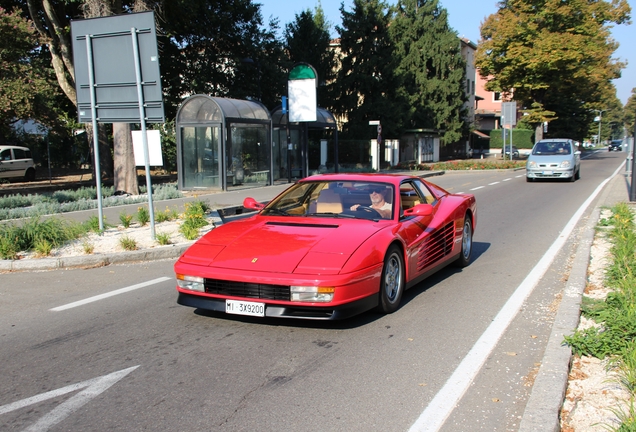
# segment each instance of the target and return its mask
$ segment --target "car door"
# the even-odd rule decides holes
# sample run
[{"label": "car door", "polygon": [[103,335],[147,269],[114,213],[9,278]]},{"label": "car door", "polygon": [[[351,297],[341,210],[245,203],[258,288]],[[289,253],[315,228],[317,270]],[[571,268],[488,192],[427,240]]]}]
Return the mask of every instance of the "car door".
[{"label": "car door", "polygon": [[9,178],[16,177],[18,174],[16,172],[11,148],[5,148],[0,151],[0,178]]},{"label": "car door", "polygon": [[440,201],[428,188],[423,182],[416,180],[410,180],[401,184],[400,189],[401,211],[418,204],[431,204],[433,208],[433,213],[427,216],[415,215],[405,217],[401,215],[400,219],[401,225],[400,234],[406,245],[407,281],[413,281],[424,275],[442,261],[452,252],[454,233],[454,227],[452,221],[447,224],[441,223],[436,215],[440,205]]}]

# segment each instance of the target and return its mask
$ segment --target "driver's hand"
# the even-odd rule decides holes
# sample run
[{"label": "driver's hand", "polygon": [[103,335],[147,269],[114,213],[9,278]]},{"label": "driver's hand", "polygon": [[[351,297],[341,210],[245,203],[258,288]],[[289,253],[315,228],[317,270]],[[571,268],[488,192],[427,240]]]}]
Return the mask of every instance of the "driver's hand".
[{"label": "driver's hand", "polygon": [[359,206],[359,204],[356,204],[352,206],[351,205],[350,210],[355,211]]}]

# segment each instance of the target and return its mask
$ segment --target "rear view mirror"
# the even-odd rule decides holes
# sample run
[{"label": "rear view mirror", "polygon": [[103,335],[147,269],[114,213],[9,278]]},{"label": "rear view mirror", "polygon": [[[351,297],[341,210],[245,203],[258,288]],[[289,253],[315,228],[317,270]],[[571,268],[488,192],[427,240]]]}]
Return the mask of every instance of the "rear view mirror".
[{"label": "rear view mirror", "polygon": [[250,197],[246,197],[248,198],[245,198],[243,203],[243,207],[247,209],[259,211],[263,209],[266,206],[263,204],[258,202],[254,199]]}]

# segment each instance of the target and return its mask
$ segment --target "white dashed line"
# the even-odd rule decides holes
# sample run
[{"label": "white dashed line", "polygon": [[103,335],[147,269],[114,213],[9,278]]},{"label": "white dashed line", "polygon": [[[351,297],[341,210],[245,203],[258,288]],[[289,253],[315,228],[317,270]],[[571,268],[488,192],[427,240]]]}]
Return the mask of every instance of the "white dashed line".
[{"label": "white dashed line", "polygon": [[486,186],[480,186],[478,187],[477,187],[470,189],[472,191],[481,189],[485,187]]},{"label": "white dashed line", "polygon": [[97,301],[117,295],[138,289],[151,285],[163,282],[172,279],[167,277],[162,277],[156,279],[134,285],[99,295],[65,305],[50,309],[50,311],[61,311],[73,308]]},{"label": "white dashed line", "polygon": [[490,186],[495,185],[500,183],[498,180],[497,182],[489,183],[488,185]]}]

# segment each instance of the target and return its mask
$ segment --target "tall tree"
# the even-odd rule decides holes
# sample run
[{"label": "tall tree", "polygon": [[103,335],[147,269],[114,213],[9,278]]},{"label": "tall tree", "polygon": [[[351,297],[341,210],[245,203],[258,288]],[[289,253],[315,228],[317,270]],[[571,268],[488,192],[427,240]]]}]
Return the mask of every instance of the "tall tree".
[{"label": "tall tree", "polygon": [[393,14],[387,4],[379,0],[354,0],[352,11],[347,11],[341,4],[342,27],[337,25],[336,29],[340,36],[340,68],[338,72],[336,84],[336,93],[340,96],[339,105],[335,112],[347,120],[343,135],[359,139],[367,139],[375,134],[368,124],[368,120],[381,120],[383,137],[398,137],[402,124],[402,117],[401,113],[403,105],[398,99],[397,92],[399,82],[395,72],[398,63],[394,54],[395,49],[390,36],[388,28]]},{"label": "tall tree", "polygon": [[17,120],[27,120],[33,118],[41,118],[41,123],[50,125],[51,115],[51,105],[56,93],[47,69],[37,62],[39,44],[37,34],[29,22],[20,15],[19,11],[8,12],[0,6],[0,83],[0,139],[7,139],[11,132],[11,125]]},{"label": "tall tree", "polygon": [[631,94],[624,108],[624,123],[627,135],[627,136],[631,136],[636,137],[635,125],[636,115],[636,87],[632,89]]},{"label": "tall tree", "polygon": [[325,19],[321,8],[317,8],[315,14],[308,10],[295,15],[295,21],[286,25],[285,36],[286,49],[292,64],[303,62],[310,64],[315,68],[318,75],[319,84],[317,95],[319,106],[332,110],[335,102],[332,89],[335,78],[335,53],[330,47],[330,41],[329,26]]},{"label": "tall tree", "polygon": [[455,31],[449,27],[447,13],[439,4],[438,0],[399,0],[396,6],[396,16],[390,27],[395,46],[395,52],[400,61],[396,70],[401,82],[400,92],[408,102],[408,112],[406,126],[410,128],[430,128],[444,131],[443,139],[447,143],[457,142],[467,131],[465,103],[467,101],[465,80],[466,64],[461,55],[461,43]]},{"label": "tall tree", "polygon": [[[560,121],[569,123],[568,129],[559,127],[549,129],[569,133],[573,138],[582,139],[581,133],[587,128],[594,116],[592,109],[600,109],[602,90],[611,80],[619,77],[623,63],[611,58],[618,45],[610,36],[609,27],[611,23],[621,24],[629,21],[630,8],[626,0],[599,1],[577,0],[564,1],[552,0],[507,0],[499,3],[499,10],[485,19],[481,29],[481,39],[476,56],[476,65],[483,77],[493,76],[486,86],[487,90],[512,93],[515,100],[521,103],[524,108],[538,107],[555,112]],[[541,139],[543,131],[540,124],[536,124],[535,139]]]}]

